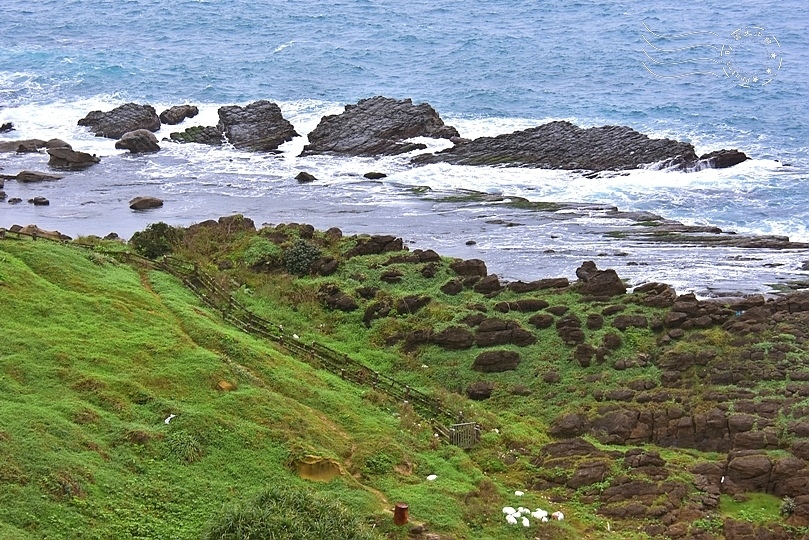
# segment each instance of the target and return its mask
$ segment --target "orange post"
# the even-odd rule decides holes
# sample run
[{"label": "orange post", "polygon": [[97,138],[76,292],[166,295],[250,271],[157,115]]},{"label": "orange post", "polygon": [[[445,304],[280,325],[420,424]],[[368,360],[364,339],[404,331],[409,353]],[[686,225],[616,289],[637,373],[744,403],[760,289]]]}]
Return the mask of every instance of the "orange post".
[{"label": "orange post", "polygon": [[394,512],[394,523],[399,526],[407,524],[409,517],[409,508],[407,504],[400,502],[395,505]]}]

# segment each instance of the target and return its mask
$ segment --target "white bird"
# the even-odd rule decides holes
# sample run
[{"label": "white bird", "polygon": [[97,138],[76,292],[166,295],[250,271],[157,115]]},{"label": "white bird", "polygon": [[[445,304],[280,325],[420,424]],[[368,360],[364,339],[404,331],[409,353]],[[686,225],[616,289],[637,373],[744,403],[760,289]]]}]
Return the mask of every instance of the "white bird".
[{"label": "white bird", "polygon": [[557,511],[553,513],[552,512],[551,516],[559,521],[561,521],[564,519],[564,515],[561,511]]},{"label": "white bird", "polygon": [[164,423],[168,425],[172,419],[176,417],[176,415],[174,414],[170,414],[164,421]]},{"label": "white bird", "polygon": [[541,520],[541,522],[546,523],[549,521],[547,517],[542,517]]},{"label": "white bird", "polygon": [[293,333],[292,337],[296,340],[299,340],[300,339],[298,335],[294,333]]},{"label": "white bird", "polygon": [[517,513],[517,509],[516,511],[513,507],[507,506],[502,509],[502,511],[504,514],[511,515]]},{"label": "white bird", "polygon": [[430,475],[425,478],[429,481],[433,481],[437,479],[437,475],[433,474]]},{"label": "white bird", "polygon": [[524,495],[524,492],[518,490],[514,492],[515,496],[516,496],[520,497]]},{"label": "white bird", "polygon": [[530,522],[527,517],[523,517],[522,520],[522,524],[524,527],[528,527],[530,526]]},{"label": "white bird", "polygon": [[543,518],[547,519],[548,513],[547,511],[538,508],[533,512],[531,514],[535,519],[542,520]]},{"label": "white bird", "polygon": [[509,524],[514,525],[518,524],[517,523],[517,519],[511,514],[510,514],[506,516],[506,520]]}]

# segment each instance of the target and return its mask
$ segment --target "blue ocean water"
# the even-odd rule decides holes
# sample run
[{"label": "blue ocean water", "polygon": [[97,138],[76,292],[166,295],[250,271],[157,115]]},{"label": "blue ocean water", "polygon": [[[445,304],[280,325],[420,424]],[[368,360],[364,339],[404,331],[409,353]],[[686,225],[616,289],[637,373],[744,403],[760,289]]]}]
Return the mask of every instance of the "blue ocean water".
[{"label": "blue ocean water", "polygon": [[[0,123],[12,120],[18,129],[4,138],[63,138],[102,157],[102,165],[50,186],[5,186],[10,196],[49,194],[53,205],[44,209],[1,205],[0,219],[56,227],[71,235],[115,231],[127,235],[154,220],[188,223],[236,210],[271,223],[291,219],[392,233],[399,226],[419,242],[435,242],[468,255],[460,246],[474,234],[479,252],[499,258],[503,270],[543,272],[534,255],[553,249],[570,257],[544,267],[548,273],[609,249],[580,218],[581,232],[530,222],[519,233],[485,225],[500,208],[427,207],[412,198],[413,185],[448,191],[468,189],[532,199],[608,203],[626,210],[646,210],[688,223],[707,223],[744,233],[783,235],[809,242],[809,39],[809,8],[803,0],[681,2],[612,0],[607,2],[502,0],[498,1],[283,0],[4,0],[0,5]],[[127,101],[153,104],[157,109],[186,102],[199,105],[203,113],[189,125],[213,125],[218,105],[275,100],[302,135],[312,129],[322,115],[374,94],[429,102],[466,137],[503,133],[562,118],[584,126],[621,123],[648,134],[691,141],[700,152],[737,147],[755,159],[731,169],[687,174],[645,170],[597,182],[567,172],[437,166],[414,168],[397,159],[296,158],[305,137],[287,144],[281,157],[256,156],[225,149],[168,146],[151,157],[130,157],[75,125],[89,110],[108,110]],[[167,200],[165,209],[145,216],[119,210],[124,198],[146,190]],[[705,258],[706,272],[682,276],[689,254],[668,275],[692,288],[710,288],[716,257],[741,257],[726,253]],[[32,157],[0,156],[0,166],[10,172],[39,165]],[[304,190],[289,180],[298,169],[314,171],[319,183]],[[391,174],[383,183],[366,183],[357,175],[381,167]],[[656,269],[678,256],[660,252]]]}]

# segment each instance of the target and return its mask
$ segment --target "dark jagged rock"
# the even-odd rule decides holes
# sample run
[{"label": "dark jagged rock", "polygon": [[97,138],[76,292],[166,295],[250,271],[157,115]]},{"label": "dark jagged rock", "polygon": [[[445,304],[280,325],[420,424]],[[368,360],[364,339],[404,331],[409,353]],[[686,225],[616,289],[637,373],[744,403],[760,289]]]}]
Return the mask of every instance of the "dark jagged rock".
[{"label": "dark jagged rock", "polygon": [[457,280],[452,280],[446,283],[440,287],[441,292],[448,295],[453,296],[458,294],[463,291],[463,284],[461,281],[456,279]]},{"label": "dark jagged rock", "polygon": [[585,336],[581,328],[581,322],[576,315],[571,314],[560,318],[556,323],[557,334],[567,345],[576,345],[584,342]]},{"label": "dark jagged rock", "polygon": [[365,178],[373,180],[381,179],[387,177],[387,175],[383,173],[379,172],[368,172],[363,175]]},{"label": "dark jagged rock", "polygon": [[[697,168],[700,161],[691,144],[667,139],[652,139],[626,126],[604,126],[584,129],[565,121],[555,121],[536,127],[494,137],[484,137],[432,154],[417,156],[413,161],[420,164],[443,162],[470,165],[498,165],[573,170],[582,169],[596,171],[634,169],[640,166],[659,163],[661,168],[673,167],[684,170]],[[703,166],[721,167],[735,164],[740,157],[732,151],[722,151],[704,156]]]},{"label": "dark jagged rock", "polygon": [[473,334],[466,328],[458,326],[453,326],[433,335],[431,341],[436,345],[445,349],[454,350],[462,350],[470,348],[473,344],[474,340]]},{"label": "dark jagged rock", "polygon": [[26,139],[28,140],[8,141],[0,141],[0,152],[6,152],[10,153],[14,152],[19,153],[30,153],[37,152],[46,146],[46,141],[35,139]]},{"label": "dark jagged rock", "polygon": [[237,148],[256,151],[274,151],[283,143],[291,140],[298,135],[291,123],[283,118],[280,108],[277,104],[264,100],[259,100],[244,107],[236,106],[229,106],[221,107],[218,112],[220,120],[217,126],[229,142]]},{"label": "dark jagged rock", "polygon": [[172,106],[172,107],[161,112],[159,116],[160,121],[164,124],[171,125],[175,125],[180,123],[187,118],[194,118],[199,112],[198,107],[186,104],[187,105]]},{"label": "dark jagged rock", "polygon": [[475,282],[473,287],[474,291],[483,294],[490,294],[502,290],[503,288],[496,274],[491,274]]},{"label": "dark jagged rock", "polygon": [[469,259],[467,260],[457,260],[451,263],[450,267],[454,272],[460,276],[469,277],[469,276],[486,277],[487,275],[487,268],[485,262],[479,259]]},{"label": "dark jagged rock", "polygon": [[223,106],[218,109],[219,122],[217,126],[199,127],[191,127],[182,132],[175,132],[170,134],[171,139],[178,142],[189,142],[212,145],[220,145],[227,141],[236,148],[255,151],[273,152],[283,143],[291,140],[298,135],[291,123],[284,118],[277,104],[261,99],[244,107],[238,106]]},{"label": "dark jagged rock", "polygon": [[584,261],[581,266],[576,269],[575,273],[578,279],[584,282],[588,282],[592,277],[594,277],[598,270],[594,261]]},{"label": "dark jagged rock", "polygon": [[[13,179],[19,182],[26,183],[44,181],[55,181],[63,178],[63,176],[55,175],[34,171],[23,170],[16,175],[0,175],[0,178],[7,179]],[[0,181],[0,188],[3,187],[2,181]]]},{"label": "dark jagged rock", "polygon": [[579,290],[581,294],[596,297],[609,297],[626,294],[626,287],[621,280],[615,271],[611,269],[603,270],[598,270],[593,261],[585,261],[576,271],[576,275],[581,280],[579,284]]},{"label": "dark jagged rock", "polygon": [[494,383],[486,381],[480,381],[472,384],[468,387],[466,392],[469,399],[481,401],[490,398],[494,390]]},{"label": "dark jagged rock", "polygon": [[5,191],[0,190],[0,201],[2,201],[6,200],[7,196],[7,195]]},{"label": "dark jagged rock", "polygon": [[318,291],[317,295],[321,302],[329,308],[346,312],[354,311],[359,308],[356,302],[350,295],[348,295],[337,286],[332,284],[324,284]]},{"label": "dark jagged rock", "polygon": [[540,329],[548,328],[552,326],[554,321],[554,316],[547,314],[536,314],[529,318],[528,322],[537,328]]},{"label": "dark jagged rock", "polygon": [[569,280],[566,278],[547,278],[526,283],[521,281],[512,282],[507,285],[508,289],[516,293],[523,293],[546,289],[555,289],[564,288],[569,286]]},{"label": "dark jagged rock", "polygon": [[404,246],[402,238],[398,238],[391,235],[374,235],[368,238],[360,238],[355,246],[346,252],[344,256],[347,259],[357,256],[377,254],[400,251],[404,251]]},{"label": "dark jagged rock", "polygon": [[0,125],[0,133],[9,132],[14,130],[13,124],[11,122],[7,122]]},{"label": "dark jagged rock", "polygon": [[38,196],[27,200],[27,201],[35,206],[46,206],[50,204],[49,200],[44,197]]},{"label": "dark jagged rock", "polygon": [[130,209],[137,210],[144,210],[162,207],[163,205],[163,200],[155,197],[136,197],[129,201]]},{"label": "dark jagged rock", "polygon": [[536,337],[530,332],[522,328],[517,321],[494,318],[488,318],[481,321],[476,331],[475,340],[476,344],[480,347],[485,347],[499,345],[513,344],[519,346],[527,346],[536,343]]},{"label": "dark jagged rock", "polygon": [[22,202],[22,199],[17,197],[13,197],[8,199],[8,204],[18,204]]},{"label": "dark jagged rock", "polygon": [[128,150],[132,153],[145,153],[156,152],[160,150],[156,136],[151,132],[145,129],[139,129],[124,134],[115,144],[115,149],[124,149]]},{"label": "dark jagged rock", "polygon": [[304,171],[300,171],[294,178],[300,183],[309,183],[313,182],[318,179],[313,175]]},{"label": "dark jagged rock", "polygon": [[110,138],[119,139],[126,133],[140,129],[144,129],[153,132],[159,130],[161,125],[159,118],[154,108],[150,105],[143,105],[132,103],[127,103],[107,112],[97,111],[90,112],[82,119],[78,121],[78,125],[89,127],[96,136]]},{"label": "dark jagged rock", "polygon": [[746,161],[749,157],[744,153],[734,149],[732,150],[727,150],[723,149],[700,156],[697,168],[727,168]]},{"label": "dark jagged rock", "polygon": [[50,157],[48,164],[53,168],[73,170],[84,169],[95,164],[101,162],[99,157],[83,152],[78,152],[66,147],[49,148],[47,151]]},{"label": "dark jagged rock", "polygon": [[520,362],[520,354],[513,351],[498,350],[494,351],[487,351],[483,352],[477,356],[472,366],[472,370],[488,373],[501,372],[515,370]]},{"label": "dark jagged rock", "polygon": [[309,144],[305,146],[301,155],[331,154],[359,156],[394,155],[425,147],[424,145],[402,142],[406,139],[421,136],[437,138],[449,138],[458,136],[457,130],[444,124],[435,110],[427,103],[414,105],[410,99],[400,100],[378,96],[372,98],[361,100],[355,105],[346,105],[344,112],[338,115],[331,115],[323,117],[317,127],[308,135]]}]

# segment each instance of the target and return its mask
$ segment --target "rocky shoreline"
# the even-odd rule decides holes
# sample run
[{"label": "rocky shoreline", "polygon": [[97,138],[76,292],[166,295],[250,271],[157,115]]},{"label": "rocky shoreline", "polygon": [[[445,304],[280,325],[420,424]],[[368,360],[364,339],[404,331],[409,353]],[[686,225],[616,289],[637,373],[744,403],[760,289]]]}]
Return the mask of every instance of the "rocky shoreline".
[{"label": "rocky shoreline", "polygon": [[[423,143],[413,141],[414,136],[448,140],[453,146],[442,151],[422,153],[408,160],[413,167],[433,163],[574,170],[596,181],[598,177],[640,167],[692,171],[707,167],[721,168],[736,165],[748,157],[737,150],[720,150],[698,156],[691,144],[665,139],[652,139],[627,127],[611,126],[583,129],[567,122],[554,122],[496,137],[482,137],[471,141],[460,138],[457,129],[445,125],[439,114],[429,105],[378,96],[347,105],[341,114],[324,116],[308,136],[309,144],[304,145],[301,156],[394,156],[427,148]],[[413,195],[422,200],[439,204],[495,205],[513,208],[516,213],[485,223],[505,227],[522,226],[521,216],[530,211],[532,219],[560,223],[595,217],[599,222],[594,230],[605,242],[628,243],[639,246],[705,247],[759,251],[796,251],[809,249],[809,244],[790,241],[786,236],[738,234],[711,226],[692,226],[648,212],[625,212],[614,206],[583,203],[534,202],[520,197],[493,195],[472,191],[446,195],[428,192]],[[163,124],[183,126],[196,117],[199,108],[189,104],[170,107],[159,114],[152,106],[129,103],[106,112],[92,111],[78,122],[96,136],[115,139],[114,148],[129,150],[134,155],[160,153],[161,144],[189,144],[224,145],[261,154],[279,153],[279,146],[300,136],[274,103],[260,100],[248,105],[221,107],[218,112],[219,122],[213,126],[193,126],[174,132],[159,142],[154,134]],[[0,140],[0,151],[10,156],[48,153],[47,167],[61,175],[26,168],[0,176],[0,201],[19,204],[24,198],[2,191],[4,179],[9,187],[30,183],[59,181],[60,176],[99,165],[101,157],[75,150],[65,140]],[[172,204],[149,193],[129,193],[127,207],[140,212],[151,212],[164,206],[170,210]],[[301,185],[316,181],[317,173],[301,171],[296,178]],[[24,197],[32,204],[49,205],[48,197]],[[384,172],[366,172],[366,178],[383,178]],[[641,258],[627,264],[649,264]]]}]

